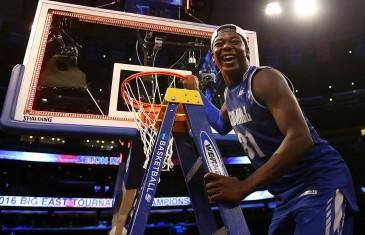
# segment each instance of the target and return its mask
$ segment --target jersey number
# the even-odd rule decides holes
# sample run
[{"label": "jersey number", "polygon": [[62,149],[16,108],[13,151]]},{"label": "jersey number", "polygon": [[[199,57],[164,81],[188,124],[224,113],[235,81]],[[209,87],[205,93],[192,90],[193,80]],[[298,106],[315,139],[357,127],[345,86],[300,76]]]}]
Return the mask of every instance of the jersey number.
[{"label": "jersey number", "polygon": [[246,131],[245,130],[244,136],[242,133],[238,133],[237,135],[240,142],[244,150],[247,154],[252,161],[257,154],[260,157],[265,157],[265,155],[257,144],[253,136],[250,132]]}]

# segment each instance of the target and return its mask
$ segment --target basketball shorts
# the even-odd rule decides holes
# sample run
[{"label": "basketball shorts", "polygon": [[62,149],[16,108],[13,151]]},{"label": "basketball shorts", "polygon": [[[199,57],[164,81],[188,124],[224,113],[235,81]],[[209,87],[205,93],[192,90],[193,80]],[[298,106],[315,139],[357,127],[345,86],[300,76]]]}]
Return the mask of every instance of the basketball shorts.
[{"label": "basketball shorts", "polygon": [[280,217],[273,219],[268,232],[269,235],[341,235],[353,235],[353,216],[351,211],[346,209],[347,204],[346,199],[342,193],[342,192],[338,190],[332,190],[327,194],[328,196],[322,204],[311,206],[307,205],[296,209],[289,213]]}]

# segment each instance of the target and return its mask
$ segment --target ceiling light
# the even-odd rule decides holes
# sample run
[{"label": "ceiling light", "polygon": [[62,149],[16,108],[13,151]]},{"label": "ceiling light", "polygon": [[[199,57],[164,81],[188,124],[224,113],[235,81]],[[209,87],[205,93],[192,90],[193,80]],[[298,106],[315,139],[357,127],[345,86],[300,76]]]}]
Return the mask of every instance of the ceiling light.
[{"label": "ceiling light", "polygon": [[296,0],[295,3],[295,9],[298,15],[304,16],[308,16],[313,15],[317,12],[318,8],[317,2],[314,0]]},{"label": "ceiling light", "polygon": [[276,1],[272,2],[269,2],[266,7],[266,14],[271,15],[277,15],[281,14],[282,10],[279,2],[275,2]]}]

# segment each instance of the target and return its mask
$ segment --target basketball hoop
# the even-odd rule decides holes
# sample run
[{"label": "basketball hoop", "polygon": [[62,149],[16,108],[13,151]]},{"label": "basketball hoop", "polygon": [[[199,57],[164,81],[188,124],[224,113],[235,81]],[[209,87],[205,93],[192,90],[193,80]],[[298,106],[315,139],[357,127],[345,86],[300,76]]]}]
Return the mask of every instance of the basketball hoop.
[{"label": "basketball hoop", "polygon": [[[144,148],[144,154],[147,156],[143,167],[146,169],[153,150],[154,144],[156,140],[158,132],[157,128],[155,128],[156,120],[161,108],[164,97],[164,92],[166,92],[167,88],[176,88],[179,80],[183,80],[188,79],[184,76],[175,72],[165,71],[150,71],[146,72],[141,72],[130,76],[124,80],[121,86],[121,94],[127,105],[129,111],[133,113],[134,120],[140,133]],[[171,159],[173,151],[172,149],[173,145],[173,139],[170,135],[169,143],[162,170],[169,171],[174,165]]]}]

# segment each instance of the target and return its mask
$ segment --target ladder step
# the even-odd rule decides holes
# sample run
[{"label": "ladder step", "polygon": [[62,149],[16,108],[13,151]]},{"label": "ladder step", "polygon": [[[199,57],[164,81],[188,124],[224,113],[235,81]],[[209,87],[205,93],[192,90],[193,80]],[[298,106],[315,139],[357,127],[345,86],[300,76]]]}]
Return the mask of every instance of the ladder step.
[{"label": "ladder step", "polygon": [[200,157],[199,156],[187,174],[185,178],[186,180],[186,182],[190,182],[190,181],[194,176],[198,170],[202,167],[203,161],[202,163],[202,158]]}]

